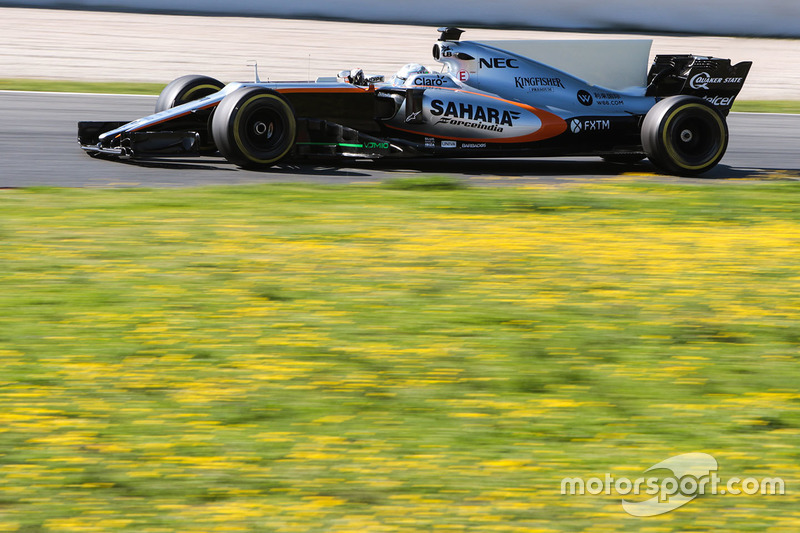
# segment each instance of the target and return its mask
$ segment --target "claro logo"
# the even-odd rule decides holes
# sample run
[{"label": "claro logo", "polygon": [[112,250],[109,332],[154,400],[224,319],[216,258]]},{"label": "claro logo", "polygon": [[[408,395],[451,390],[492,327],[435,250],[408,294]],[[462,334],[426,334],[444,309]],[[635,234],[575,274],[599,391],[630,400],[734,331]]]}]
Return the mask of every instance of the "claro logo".
[{"label": "claro logo", "polygon": [[431,86],[441,86],[445,85],[445,80],[440,77],[434,77],[436,78],[417,76],[413,81],[414,85]]}]

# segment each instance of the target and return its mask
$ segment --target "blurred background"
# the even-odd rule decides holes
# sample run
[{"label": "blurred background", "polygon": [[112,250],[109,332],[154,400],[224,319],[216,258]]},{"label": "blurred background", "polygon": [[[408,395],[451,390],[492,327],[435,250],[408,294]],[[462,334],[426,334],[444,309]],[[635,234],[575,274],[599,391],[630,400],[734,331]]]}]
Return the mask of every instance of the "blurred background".
[{"label": "blurred background", "polygon": [[[111,3],[107,0],[75,0],[68,3],[70,7],[89,9],[104,9],[193,14],[217,14],[326,19],[411,24],[460,24],[467,25],[612,31],[638,31],[733,35],[783,36],[793,37],[800,36],[800,4],[791,0],[768,0],[760,2],[713,0],[698,2],[691,0],[676,0],[666,3],[643,3],[638,0],[616,0],[609,2],[595,2],[587,0],[564,0],[559,2],[508,0],[493,1],[489,10],[484,0],[463,0],[456,3],[409,0],[401,2],[371,2],[364,0],[342,0],[335,2],[320,2],[316,0],[298,0],[291,2],[280,0],[236,0],[225,2],[200,0],[189,3],[178,0],[124,0]],[[23,0],[1,3],[8,6],[63,7],[65,2],[49,0]]]},{"label": "blurred background", "polygon": [[[18,5],[41,6],[36,9],[1,7],[0,33],[5,37],[0,45],[0,78],[166,83],[186,73],[208,74],[225,82],[253,80],[252,60],[258,60],[262,79],[295,80],[329,76],[343,69],[359,67],[372,74],[391,74],[407,62],[417,62],[437,69],[430,52],[439,25],[459,25],[468,29],[462,39],[564,39],[645,38],[654,40],[651,54],[701,54],[755,62],[739,100],[800,99],[800,50],[795,39],[775,37],[798,35],[799,5],[785,0],[758,3],[709,1],[701,4],[684,0],[665,5],[640,5],[628,0],[600,4],[570,0],[552,5],[506,1],[492,3],[492,10],[479,1],[458,2],[457,10],[453,5],[416,0],[400,3],[338,2],[334,5],[303,1],[289,3],[241,1],[224,3],[194,2],[190,7],[180,2],[129,1],[113,4],[83,1],[69,3],[76,10],[44,9],[61,3],[34,0],[29,2],[3,2],[0,6]],[[166,16],[165,11],[190,14]]]}]

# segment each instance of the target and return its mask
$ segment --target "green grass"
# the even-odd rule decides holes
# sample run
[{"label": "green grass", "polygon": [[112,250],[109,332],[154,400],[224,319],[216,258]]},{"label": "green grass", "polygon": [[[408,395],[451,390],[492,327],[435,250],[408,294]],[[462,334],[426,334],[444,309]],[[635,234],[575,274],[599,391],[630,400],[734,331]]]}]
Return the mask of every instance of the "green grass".
[{"label": "green grass", "polygon": [[736,112],[769,113],[786,113],[795,114],[800,113],[800,101],[775,100],[753,101],[746,100],[742,101],[737,100],[734,104],[732,110]]},{"label": "green grass", "polygon": [[[52,91],[59,92],[78,92],[97,93],[158,95],[166,84],[148,83],[81,82],[74,81],[41,80],[23,79],[0,79],[0,90]],[[735,101],[732,111],[741,112],[768,113],[800,113],[800,101],[773,100],[753,101]]]},{"label": "green grass", "polygon": [[460,180],[446,176],[425,176],[423,177],[401,178],[388,180],[383,183],[383,187],[390,189],[403,190],[428,190],[432,191],[441,190],[453,190],[465,188],[466,184]]},{"label": "green grass", "polygon": [[[167,190],[38,189],[0,190],[0,531],[635,531],[770,531],[798,529],[800,383],[800,183],[788,182],[673,185],[647,182],[516,189],[458,188],[434,178],[434,191],[423,182],[404,183],[399,188],[274,185]],[[705,496],[665,516],[637,520],[623,513],[618,496],[561,496],[562,477],[640,476],[656,462],[690,451],[713,454],[723,477],[784,477],[790,491],[786,496]]]},{"label": "green grass", "polygon": [[125,94],[158,95],[166,84],[156,83],[112,82],[93,82],[31,79],[0,79],[0,90],[33,91],[68,92],[92,93]]}]

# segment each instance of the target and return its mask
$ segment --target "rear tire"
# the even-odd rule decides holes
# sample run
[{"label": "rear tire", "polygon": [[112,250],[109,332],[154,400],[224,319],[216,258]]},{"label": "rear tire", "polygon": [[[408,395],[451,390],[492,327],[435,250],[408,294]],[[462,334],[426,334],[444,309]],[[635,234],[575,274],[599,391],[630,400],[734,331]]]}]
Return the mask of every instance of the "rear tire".
[{"label": "rear tire", "polygon": [[157,113],[212,94],[220,90],[225,86],[221,82],[211,77],[199,75],[187,75],[176,79],[169,83],[161,92],[155,106],[155,112]]},{"label": "rear tire", "polygon": [[686,176],[698,175],[711,169],[718,164],[724,155],[728,144],[728,129],[725,119],[713,105],[698,97],[684,95],[669,97],[657,103],[645,117],[642,128],[642,145],[649,159],[660,169],[671,174]]},{"label": "rear tire", "polygon": [[296,121],[293,108],[287,100],[277,92],[259,87],[250,87],[236,90],[225,97],[218,106],[212,118],[211,132],[219,152],[229,161],[244,168],[255,169],[267,168],[277,163],[287,155],[293,146],[296,138]]}]

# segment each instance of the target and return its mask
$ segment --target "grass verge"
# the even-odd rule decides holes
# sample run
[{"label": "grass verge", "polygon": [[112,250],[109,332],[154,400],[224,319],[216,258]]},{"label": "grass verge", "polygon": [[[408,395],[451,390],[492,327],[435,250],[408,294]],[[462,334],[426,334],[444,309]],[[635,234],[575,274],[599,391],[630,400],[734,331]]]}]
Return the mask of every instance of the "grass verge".
[{"label": "grass verge", "polygon": [[3,530],[38,531],[620,531],[645,527],[657,531],[769,531],[799,529],[797,491],[781,496],[703,496],[674,512],[644,520],[625,515],[618,495],[564,496],[558,492],[563,477],[642,477],[647,468],[676,454],[705,451],[718,459],[721,477],[783,477],[790,488],[800,479],[797,442],[800,431],[800,277],[800,184],[773,182],[730,187],[647,183],[488,189],[420,186],[382,187],[251,186],[172,190],[63,190],[47,188],[0,191],[0,492]]},{"label": "grass verge", "polygon": [[0,79],[0,90],[32,91],[65,92],[92,93],[158,95],[166,84],[152,83],[117,82],[94,82],[24,79]]},{"label": "grass verge", "polygon": [[738,112],[765,113],[782,113],[795,114],[800,113],[800,101],[775,100],[757,101],[751,101],[746,100],[742,101],[736,101],[731,111]]},{"label": "grass verge", "polygon": [[[20,79],[0,79],[0,90],[72,92],[156,95],[164,88],[165,84],[151,83],[84,82]],[[800,113],[800,101],[778,100],[748,101],[735,101],[733,108],[735,112],[772,113]]]}]

